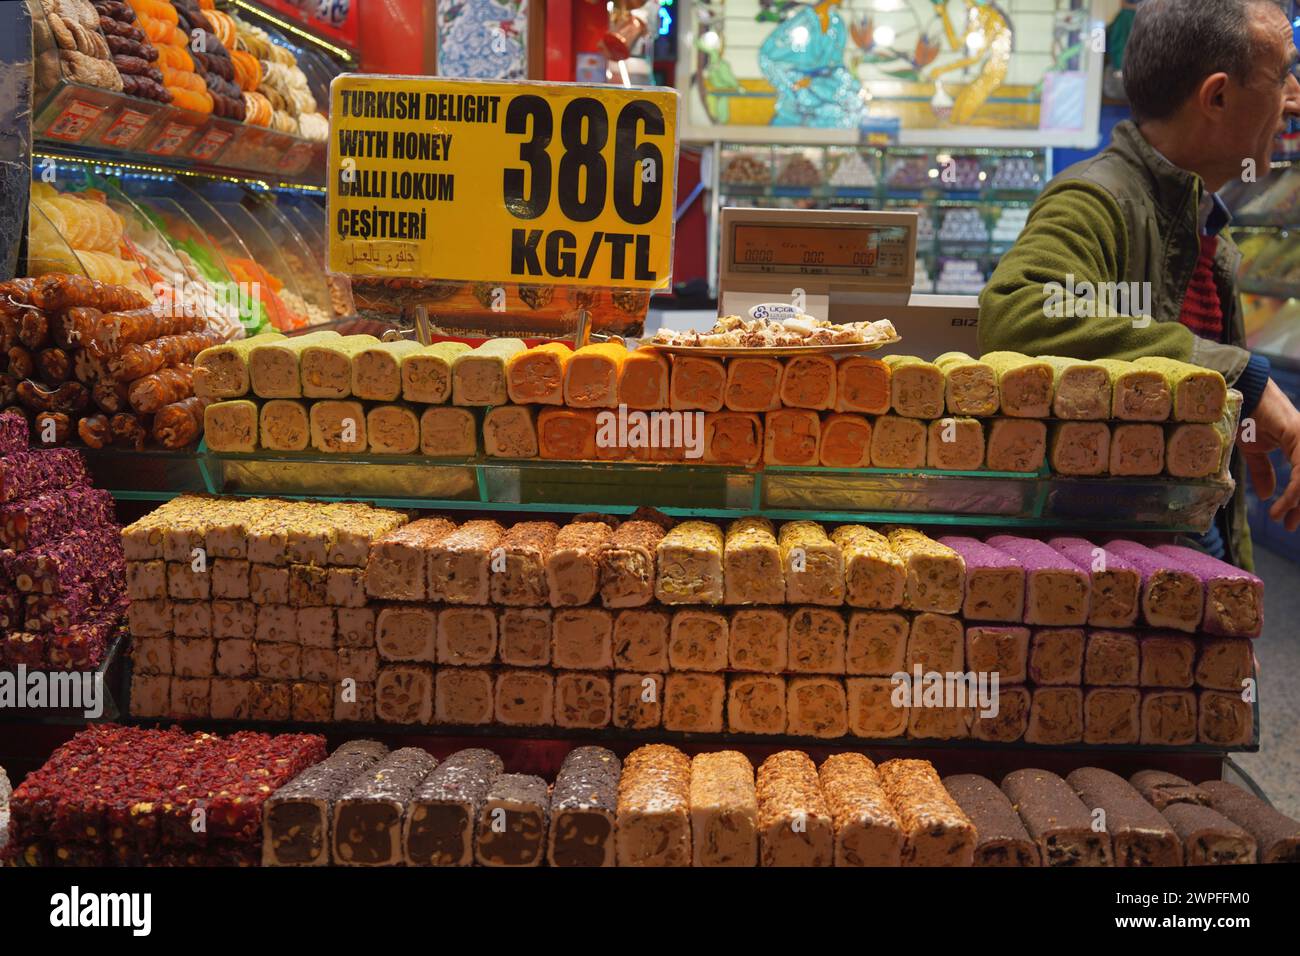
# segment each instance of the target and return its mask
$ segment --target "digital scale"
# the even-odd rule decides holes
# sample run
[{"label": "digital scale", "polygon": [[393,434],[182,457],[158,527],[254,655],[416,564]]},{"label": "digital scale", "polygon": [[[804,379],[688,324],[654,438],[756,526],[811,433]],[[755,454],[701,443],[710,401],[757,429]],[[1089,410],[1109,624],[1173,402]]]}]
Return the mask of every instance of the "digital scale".
[{"label": "digital scale", "polygon": [[932,358],[951,349],[977,354],[978,299],[974,296],[913,294],[918,216],[915,212],[839,210],[792,210],[725,207],[720,211],[721,253],[719,264],[719,315],[778,316],[794,309],[838,324],[890,319],[903,341],[880,350]]}]

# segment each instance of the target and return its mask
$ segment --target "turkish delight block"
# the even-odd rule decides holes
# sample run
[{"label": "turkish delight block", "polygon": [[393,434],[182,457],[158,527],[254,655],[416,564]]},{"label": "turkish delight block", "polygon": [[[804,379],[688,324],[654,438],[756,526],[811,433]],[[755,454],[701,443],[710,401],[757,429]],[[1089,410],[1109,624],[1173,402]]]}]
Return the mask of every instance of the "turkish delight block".
[{"label": "turkish delight block", "polygon": [[291,716],[294,721],[305,723],[331,723],[333,710],[332,685],[325,683],[302,681],[295,681],[291,688]]},{"label": "turkish delight block", "polygon": [[1263,627],[1263,581],[1256,576],[1198,550],[1177,545],[1161,544],[1153,548],[1157,552],[1173,560],[1183,569],[1196,576],[1203,583],[1205,594],[1204,615],[1201,630],[1208,634],[1226,637],[1258,637]]},{"label": "turkish delight block", "polygon": [[965,589],[965,565],[961,555],[951,548],[932,539],[921,532],[910,528],[896,528],[889,531],[888,538],[891,547],[905,563],[906,573],[903,605],[906,609],[952,614],[958,613],[962,606]]},{"label": "turkish delight block", "polygon": [[1142,477],[1161,475],[1165,466],[1165,435],[1163,427],[1158,424],[1126,423],[1113,423],[1111,431],[1111,442],[1109,454],[1110,475]]},{"label": "turkish delight block", "polygon": [[1028,671],[1031,682],[1040,685],[1077,685],[1081,683],[1085,648],[1085,635],[1083,629],[1071,628],[1044,628],[1033,631],[1028,662]]},{"label": "turkish delight block", "polygon": [[163,636],[153,638],[133,638],[131,651],[133,672],[143,674],[162,674],[169,675],[173,673],[172,656],[172,640]]},{"label": "turkish delight block", "polygon": [[373,542],[366,564],[365,575],[366,593],[372,597],[390,600],[423,600],[427,597],[428,565],[433,545],[455,530],[455,524],[444,518],[434,517],[420,520],[398,527]]},{"label": "turkish delight block", "polygon": [[1084,666],[1082,677],[1084,683],[1091,686],[1116,686],[1135,687],[1139,681],[1139,643],[1136,635],[1127,631],[1095,630],[1088,632],[1085,645]]},{"label": "turkish delight block", "polygon": [[648,729],[658,727],[662,720],[663,674],[641,674],[620,672],[613,675],[612,725],[624,729]]},{"label": "turkish delight block", "polygon": [[1081,422],[1074,421],[1053,423],[1049,435],[1049,459],[1052,470],[1055,474],[1074,476],[1096,476],[1108,474],[1109,469],[1109,457],[1111,438],[1109,427],[1105,422]]},{"label": "turkish delight block", "polygon": [[1211,806],[1211,798],[1207,791],[1174,774],[1158,770],[1146,770],[1137,772],[1130,777],[1130,782],[1147,801],[1158,810],[1162,811],[1168,806],[1175,803],[1192,803],[1204,806]]},{"label": "turkish delight block", "polygon": [[649,671],[668,671],[668,647],[670,616],[666,611],[652,608],[622,610],[616,615],[613,627],[613,664],[618,670]]},{"label": "turkish delight block", "polygon": [[1041,865],[1038,847],[1029,834],[1008,797],[992,781],[975,774],[961,774],[944,777],[942,781],[944,788],[970,820],[976,831],[977,840],[971,865],[993,867],[1036,867]]},{"label": "turkish delight block", "polygon": [[220,639],[250,640],[255,636],[256,628],[257,607],[247,601],[212,601],[211,605],[212,627],[212,637]]},{"label": "turkish delight block", "polygon": [[843,674],[846,667],[846,625],[843,616],[836,610],[814,607],[800,607],[792,610],[789,619],[786,669],[791,672],[826,674]]},{"label": "turkish delight block", "polygon": [[772,523],[763,517],[747,517],[734,520],[728,527],[725,538],[723,560],[726,604],[779,604],[785,601],[785,585],[780,553]]},{"label": "turkish delight block", "polygon": [[555,722],[557,726],[571,728],[597,728],[609,725],[612,714],[612,689],[610,679],[602,674],[572,671],[562,671],[556,673],[555,688]]},{"label": "turkish delight block", "polygon": [[343,647],[336,651],[336,671],[339,679],[350,679],[363,683],[372,684],[377,680],[379,671],[379,661],[377,651],[370,648],[351,648]]},{"label": "turkish delight block", "polygon": [[289,565],[289,604],[295,607],[321,607],[327,603],[326,587],[327,581],[327,569],[314,565],[296,564]]},{"label": "turkish delight block", "polygon": [[719,359],[697,356],[673,355],[668,406],[675,411],[698,410],[709,412],[716,412],[722,409],[727,376],[723,363]]},{"label": "turkish delight block", "polygon": [[334,864],[346,866],[395,866],[402,862],[402,832],[407,806],[423,781],[436,766],[438,761],[422,749],[409,747],[393,751],[367,767],[335,798],[332,815],[332,855]]},{"label": "turkish delight block", "polygon": [[401,394],[402,388],[401,362],[403,358],[422,350],[422,346],[417,342],[409,340],[383,341],[359,349],[352,354],[351,369],[351,394],[360,399],[387,402],[396,401]]},{"label": "turkish delight block", "polygon": [[1093,817],[1069,783],[1056,774],[1036,769],[1024,769],[1009,773],[1002,783],[1002,789],[1018,812],[1029,833],[1038,845],[1043,865],[1051,867],[1067,866],[1076,867],[1111,866],[1113,862],[1112,839],[1105,830],[1098,832],[1092,828]]},{"label": "turkish delight block", "polygon": [[768,735],[785,734],[787,726],[787,692],[785,679],[780,675],[737,675],[729,678],[727,693],[727,729],[733,733],[763,734]]},{"label": "turkish delight block", "polygon": [[[338,678],[338,652],[332,648],[304,647],[302,651],[301,666],[303,680],[314,683],[333,684]],[[327,692],[326,697],[329,704],[325,718],[328,722],[332,713],[332,697]]]},{"label": "turkish delight block", "polygon": [[997,375],[991,366],[964,353],[955,351],[941,354],[933,362],[945,375],[945,404],[948,414],[987,417],[996,414],[1000,405],[999,389]]},{"label": "turkish delight block", "polygon": [[805,753],[786,750],[769,756],[758,768],[756,783],[758,805],[759,865],[770,867],[799,866],[832,866],[834,858],[834,823],[823,795],[815,764]]},{"label": "turkish delight block", "polygon": [[184,678],[173,676],[170,682],[170,696],[169,715],[184,719],[210,716],[211,682],[209,678]]},{"label": "turkish delight block", "polygon": [[434,677],[433,702],[433,716],[435,722],[465,725],[492,723],[495,710],[495,699],[493,695],[493,676],[490,671],[474,667],[442,667]]},{"label": "turkish delight block", "polygon": [[498,655],[502,663],[517,667],[539,667],[549,664],[552,638],[552,612],[544,609],[520,608],[501,609],[498,621]]},{"label": "turkish delight block", "polygon": [[83,486],[88,483],[84,459],[78,450],[63,448],[53,448],[36,451],[18,451],[0,458],[0,501],[8,502],[73,485]]},{"label": "turkish delight block", "polygon": [[190,512],[197,512],[207,507],[209,499],[190,495],[181,495],[166,502],[155,510],[121,529],[120,538],[125,559],[129,561],[146,561],[164,559],[164,538],[168,527],[173,521]]},{"label": "turkish delight block", "polygon": [[720,671],[726,669],[728,658],[728,622],[725,616],[715,612],[695,610],[680,610],[673,613],[668,644],[668,656],[671,669],[685,671]]},{"label": "turkish delight block", "polygon": [[784,367],[778,359],[760,356],[731,358],[726,365],[726,379],[724,389],[724,404],[727,409],[739,412],[760,413],[775,410],[781,407],[779,392]]},{"label": "turkish delight block", "polygon": [[900,866],[904,840],[902,826],[882,786],[876,766],[866,756],[856,753],[831,754],[819,768],[819,781],[833,824],[835,845],[834,862],[835,866]]},{"label": "turkish delight block", "polygon": [[1140,650],[1140,669],[1139,684],[1144,687],[1189,688],[1194,685],[1194,665],[1196,653],[1196,642],[1191,638],[1180,634],[1142,634],[1139,640]]},{"label": "turkish delight block", "polygon": [[[211,697],[209,707],[211,718],[219,720],[246,720],[250,718],[252,690],[252,681],[238,678],[213,678],[210,683],[210,691]],[[325,699],[329,701],[329,688],[325,689]],[[330,719],[327,711],[325,720]]]},{"label": "turkish delight block", "polygon": [[1202,784],[1202,788],[1209,796],[1212,808],[1249,832],[1257,842],[1259,863],[1292,863],[1300,861],[1300,823],[1279,812],[1265,800],[1227,781],[1211,780]]},{"label": "turkish delight block", "polygon": [[520,405],[533,404],[564,405],[563,395],[566,366],[574,353],[569,345],[559,342],[549,342],[511,355],[506,361],[506,388],[510,401]]},{"label": "turkish delight block", "polygon": [[326,561],[331,566],[359,569],[366,567],[373,543],[397,528],[407,524],[408,516],[400,511],[374,508],[361,502],[335,502],[324,505],[324,510],[333,532],[333,540],[328,542]]},{"label": "turkish delight block", "polygon": [[243,398],[212,403],[204,409],[204,438],[209,450],[220,453],[251,453],[257,449],[259,432],[259,408],[255,402]]},{"label": "turkish delight block", "polygon": [[29,449],[29,427],[22,415],[15,411],[9,411],[0,416],[0,455],[8,455]]},{"label": "turkish delight block", "polygon": [[986,466],[989,470],[997,472],[1032,473],[1040,471],[1045,464],[1047,447],[1047,427],[1044,422],[1036,420],[997,418],[991,422],[987,439]]},{"label": "turkish delight block", "polygon": [[366,413],[366,432],[369,451],[374,454],[411,455],[416,453],[420,444],[420,430],[415,411],[405,406],[393,405],[377,405]]},{"label": "turkish delight block", "polygon": [[739,609],[732,613],[728,629],[728,654],[730,666],[732,670],[779,673],[786,668],[788,644],[788,619],[785,610],[780,608]]},{"label": "turkish delight block", "polygon": [[284,680],[297,679],[301,677],[301,657],[302,649],[299,645],[293,644],[255,641],[254,648],[258,676],[265,679]]},{"label": "turkish delight block", "polygon": [[845,580],[844,555],[840,545],[828,537],[821,525],[811,521],[793,521],[782,524],[778,539],[786,581],[786,599],[789,603],[827,605],[835,606],[843,603]]},{"label": "turkish delight block", "polygon": [[172,673],[179,677],[214,677],[214,658],[215,642],[210,638],[192,638],[176,637],[172,643]]},{"label": "turkish delight block", "polygon": [[1029,743],[1056,745],[1079,742],[1082,738],[1084,726],[1083,717],[1083,693],[1079,687],[1037,687],[1033,690],[1027,729],[1023,739]]},{"label": "turkish delight block", "polygon": [[475,859],[480,865],[498,867],[540,867],[545,852],[549,821],[549,788],[543,779],[536,776],[517,774],[501,774],[495,778],[478,818],[475,840]]},{"label": "turkish delight block", "polygon": [[297,644],[296,610],[286,605],[264,605],[257,608],[255,637],[261,643],[276,643]]},{"label": "turkish delight block", "polygon": [[365,606],[368,600],[365,590],[365,571],[359,568],[347,567],[330,567],[325,570],[325,601],[329,606],[339,608],[359,608]]},{"label": "turkish delight block", "polygon": [[918,666],[922,672],[955,673],[964,670],[964,635],[961,619],[949,616],[926,612],[916,615],[912,622],[909,634],[905,669],[913,673]]},{"label": "turkish delight block", "polygon": [[630,352],[623,343],[611,341],[586,345],[573,352],[564,367],[563,391],[563,405],[576,408],[613,408],[619,404],[619,383]]},{"label": "turkish delight block", "polygon": [[1139,365],[1129,361],[1102,359],[1095,363],[1105,369],[1110,377],[1112,392],[1111,417],[1122,421],[1137,422],[1163,422],[1170,418],[1173,403],[1171,390],[1164,376],[1160,371]]},{"label": "turkish delight block", "polygon": [[120,528],[114,525],[101,525],[87,529],[74,529],[61,539],[22,553],[13,553],[10,567],[14,584],[19,592],[53,595],[73,590],[81,583],[98,580],[111,572],[114,580],[120,580],[120,568],[124,560]]},{"label": "turkish delight block", "polygon": [[974,739],[993,742],[1014,742],[1022,739],[1027,731],[1032,702],[1030,690],[1024,686],[999,686],[998,713],[985,716],[977,711],[974,716],[971,727],[971,735]]},{"label": "turkish delight block", "polygon": [[495,753],[482,749],[466,749],[452,754],[430,772],[415,789],[406,807],[403,825],[403,858],[408,866],[465,866],[473,863],[475,824],[497,777],[504,773],[503,761]]},{"label": "turkish delight block", "polygon": [[[481,665],[491,663],[495,657],[498,639],[496,616],[492,608],[462,607],[445,607],[437,614],[436,647],[436,661],[443,665]],[[378,638],[378,622],[376,628]]]},{"label": "turkish delight block", "polygon": [[663,604],[721,604],[724,597],[722,557],[724,540],[723,532],[716,524],[704,521],[686,521],[676,526],[661,539],[656,548],[656,562],[655,597]]},{"label": "turkish delight block", "polygon": [[1174,803],[1161,810],[1164,817],[1174,829],[1184,848],[1184,865],[1190,866],[1254,864],[1257,858],[1258,844],[1249,832],[1218,811],[1210,807],[1189,803]]},{"label": "turkish delight block", "polygon": [[818,465],[819,453],[821,437],[821,419],[815,411],[801,409],[778,409],[764,414],[763,433],[764,445],[763,462],[770,465]]},{"label": "turkish delight block", "polygon": [[814,355],[788,357],[784,363],[779,390],[780,403],[786,407],[819,410],[833,410],[836,406],[837,398],[836,394],[837,378],[835,360],[828,355]]},{"label": "turkish delight block", "polygon": [[[968,738],[974,717],[974,708],[970,706],[912,706],[909,712],[907,730],[907,736],[916,739],[940,739],[947,740]],[[972,686],[969,699],[974,700],[975,690]]]},{"label": "turkish delight block", "polygon": [[168,562],[167,567],[167,596],[175,600],[208,600],[211,596],[211,580],[205,563],[202,571],[196,571],[191,563]]},{"label": "turkish delight block", "polygon": [[725,411],[705,414],[702,459],[706,463],[737,465],[755,465],[761,461],[763,453],[763,422],[758,414]]},{"label": "turkish delight block", "polygon": [[490,409],[485,413],[483,425],[484,450],[487,456],[517,459],[530,459],[538,457],[538,446],[535,412],[530,406],[506,405]]},{"label": "turkish delight block", "polygon": [[168,636],[173,633],[173,603],[167,600],[146,601],[136,600],[129,603],[128,610],[128,623],[131,633],[135,637]]},{"label": "turkish delight block", "polygon": [[500,545],[504,534],[503,526],[492,520],[471,520],[445,536],[429,545],[428,598],[454,604],[488,604],[491,594],[490,582],[493,554]]},{"label": "turkish delight block", "polygon": [[539,455],[542,459],[561,460],[591,460],[599,458],[597,439],[597,413],[593,410],[558,408],[546,408],[539,412],[537,420]]},{"label": "turkish delight block", "polygon": [[341,338],[337,331],[320,331],[297,336],[257,336],[245,353],[248,379],[253,393],[260,398],[296,398],[302,396],[300,359],[304,350],[315,344],[336,342]]},{"label": "turkish delight block", "polygon": [[1144,745],[1174,745],[1179,746],[1195,743],[1197,735],[1197,702],[1194,692],[1185,690],[1152,690],[1143,692],[1140,713],[1140,731],[1139,742]]},{"label": "turkish delight block", "polygon": [[333,453],[361,453],[367,449],[366,415],[362,404],[354,401],[319,401],[312,405],[309,413],[312,447],[319,451]]},{"label": "turkish delight block", "polygon": [[870,459],[872,467],[895,469],[911,469],[925,467],[927,442],[926,425],[923,421],[890,414],[880,416],[875,420],[871,437]]},{"label": "turkish delight block", "polygon": [[247,557],[252,565],[284,566],[289,562],[289,538],[292,531],[309,520],[319,527],[319,505],[308,502],[271,502],[273,506],[256,518],[249,530],[247,540]]},{"label": "turkish delight block", "polygon": [[1135,360],[1135,366],[1157,372],[1164,377],[1173,400],[1172,416],[1174,421],[1213,424],[1221,419],[1227,400],[1227,386],[1222,374],[1218,371],[1163,357],[1143,357]]},{"label": "turkish delight block", "polygon": [[493,406],[506,404],[508,397],[505,371],[506,361],[516,354],[525,351],[525,345],[521,340],[513,338],[488,339],[474,349],[459,354],[452,361],[452,403],[459,406]]},{"label": "turkish delight block", "polygon": [[893,412],[906,418],[923,419],[932,419],[943,415],[945,400],[945,377],[943,371],[935,364],[913,356],[889,355],[883,359],[890,369],[890,405]]},{"label": "turkish delight block", "polygon": [[653,866],[689,866],[692,858],[692,846],[690,817],[691,759],[674,747],[660,744],[651,744],[633,750],[625,759],[618,785],[616,840],[618,865],[638,867]]},{"label": "turkish delight block", "polygon": [[981,356],[981,361],[993,368],[998,378],[1001,414],[1015,418],[1047,418],[1052,412],[1055,373],[1052,364],[1044,360],[1009,351],[988,352]]},{"label": "turkish delight block", "polygon": [[545,566],[554,549],[558,528],[553,522],[539,521],[516,522],[501,538],[492,553],[491,598],[494,603],[509,606],[542,606],[550,602]]},{"label": "turkish delight block", "polygon": [[827,467],[842,468],[862,468],[871,466],[872,424],[865,416],[854,414],[838,413],[827,415],[821,424],[821,439],[819,455],[820,464]]},{"label": "turkish delight block", "polygon": [[547,846],[547,860],[552,867],[611,867],[615,865],[616,853],[615,837],[618,789],[622,766],[616,755],[604,747],[586,746],[574,748],[567,754],[559,769],[551,795],[550,822]]},{"label": "turkish delight block", "polygon": [[1075,537],[1057,537],[1048,540],[1047,544],[1090,575],[1088,624],[1094,627],[1131,627],[1138,618],[1142,580],[1141,571],[1118,553],[1084,539]]},{"label": "turkish delight block", "polygon": [[904,836],[902,866],[971,866],[977,836],[975,827],[944,788],[930,761],[895,759],[883,763],[878,768],[883,789],[898,817]]},{"label": "turkish delight block", "polygon": [[906,578],[906,567],[902,558],[894,552],[885,536],[873,529],[860,525],[841,525],[832,532],[831,541],[842,550],[844,563],[845,603],[853,607],[877,609],[887,609],[899,606],[903,601]]},{"label": "turkish delight block", "polygon": [[432,723],[433,718],[433,702],[434,694],[433,675],[428,667],[417,665],[388,665],[381,668],[374,684],[374,718],[382,722],[407,725]]},{"label": "turkish delight block", "polygon": [[470,351],[470,346],[463,342],[441,341],[401,355],[402,396],[406,401],[431,404],[444,404],[450,400],[452,391],[451,380],[452,364],[458,355]]},{"label": "turkish delight block", "polygon": [[1053,386],[1052,414],[1058,419],[1100,421],[1111,418],[1112,392],[1110,373],[1102,364],[1072,358],[1056,356],[1040,356],[1041,360],[1052,365],[1054,379]]},{"label": "turkish delight block", "polygon": [[906,660],[907,641],[911,626],[909,621],[902,613],[854,611],[849,616],[846,640],[845,673],[887,677],[904,669]]},{"label": "turkish delight block", "polygon": [[824,738],[843,737],[848,731],[848,706],[846,694],[842,681],[835,677],[790,677],[787,682],[787,731],[790,735]]},{"label": "turkish delight block", "polygon": [[275,451],[304,451],[310,442],[311,433],[308,407],[302,402],[289,399],[276,399],[263,403],[258,414],[257,440],[264,449]]},{"label": "turkish delight block", "polygon": [[376,765],[388,752],[384,745],[374,741],[360,740],[344,743],[323,761],[309,768],[273,793],[264,804],[262,828],[262,866],[325,866],[331,862],[331,834],[334,806],[351,785]]},{"label": "turkish delight block", "polygon": [[929,422],[926,445],[927,451],[927,467],[937,469],[953,471],[975,471],[983,467],[986,452],[983,425],[979,420],[968,417],[949,417]]},{"label": "turkish delight block", "polygon": [[686,673],[670,673],[665,681],[663,711],[663,727],[669,731],[720,733],[723,729],[723,708],[726,695],[725,678],[720,674]]},{"label": "turkish delight block", "polygon": [[1165,457],[1165,469],[1167,474],[1176,478],[1201,479],[1216,474],[1227,442],[1216,426],[1201,424],[1182,424],[1168,427]]},{"label": "turkish delight block", "polygon": [[574,521],[559,528],[550,551],[545,558],[546,591],[552,607],[585,605],[594,601],[599,588],[599,550],[611,539],[612,531],[608,523],[597,521]]},{"label": "turkish delight block", "polygon": [[218,558],[212,561],[211,570],[210,594],[213,599],[246,600],[250,598],[249,576],[250,566],[246,560],[227,558]]},{"label": "turkish delight block", "polygon": [[1251,677],[1253,670],[1253,646],[1248,640],[1225,638],[1202,638],[1199,642],[1199,648],[1194,677],[1197,686],[1209,689],[1240,692],[1246,680]]},{"label": "turkish delight block", "polygon": [[1140,691],[1133,687],[1100,687],[1087,689],[1084,700],[1084,742],[1090,744],[1137,744],[1140,734]]},{"label": "turkish delight block", "polygon": [[1243,700],[1241,692],[1223,692],[1203,689],[1199,694],[1198,709],[1198,738],[1201,743],[1226,747],[1242,747],[1250,744],[1254,736],[1253,705]]},{"label": "turkish delight block", "polygon": [[137,671],[132,675],[129,698],[131,715],[138,717],[159,717],[168,716],[170,712],[170,689],[171,677],[165,674],[159,675],[149,675]]},{"label": "turkish delight block", "polygon": [[690,813],[693,842],[693,865],[699,867],[743,867],[756,865],[758,856],[758,806],[753,767],[748,758],[736,750],[697,754],[692,760],[690,783]]},{"label": "turkish delight block", "polygon": [[427,456],[441,458],[471,458],[478,454],[478,433],[477,420],[469,409],[446,406],[432,406],[423,410],[420,416],[420,453]]},{"label": "turkish delight block", "polygon": [[613,620],[610,610],[596,608],[564,608],[553,612],[551,662],[556,667],[576,670],[606,669],[613,666]]},{"label": "turkish delight block", "polygon": [[[437,628],[437,615],[432,607],[391,605],[378,610],[375,625],[375,650],[383,661],[433,663],[435,659],[435,648]],[[454,610],[443,613],[458,613]]]},{"label": "turkish delight block", "polygon": [[340,608],[336,611],[337,633],[337,642],[340,647],[360,648],[373,646],[374,640],[375,610],[364,606],[363,608]]},{"label": "turkish delight block", "polygon": [[1044,542],[1010,535],[997,535],[989,538],[987,544],[1020,561],[1026,572],[1025,623],[1058,626],[1081,625],[1087,622],[1090,603],[1091,578],[1089,573]]},{"label": "turkish delight block", "polygon": [[[113,515],[113,499],[105,490],[81,486],[71,486],[66,488],[48,491],[27,499],[0,504],[0,546],[18,551],[24,551],[54,542],[75,529],[111,523]],[[184,560],[191,559],[187,550]]]},{"label": "turkish delight block", "polygon": [[1015,557],[968,536],[946,536],[938,539],[940,543],[957,552],[965,564],[965,596],[961,610],[964,617],[970,621],[1021,622],[1024,611],[1025,577],[1024,567]]},{"label": "turkish delight block", "polygon": [[354,722],[369,723],[374,721],[376,717],[375,705],[376,687],[375,682],[350,682],[344,681],[336,691],[334,702],[334,722]]}]

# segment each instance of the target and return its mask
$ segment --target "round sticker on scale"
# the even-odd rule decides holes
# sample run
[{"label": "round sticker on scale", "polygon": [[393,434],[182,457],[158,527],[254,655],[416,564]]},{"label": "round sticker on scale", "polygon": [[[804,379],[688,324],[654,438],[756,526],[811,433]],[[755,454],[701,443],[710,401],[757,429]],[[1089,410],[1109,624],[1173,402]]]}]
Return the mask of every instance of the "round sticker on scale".
[{"label": "round sticker on scale", "polygon": [[760,320],[783,321],[789,319],[796,318],[802,314],[800,310],[787,303],[775,302],[777,303],[761,303],[753,306],[748,310],[752,319]]}]

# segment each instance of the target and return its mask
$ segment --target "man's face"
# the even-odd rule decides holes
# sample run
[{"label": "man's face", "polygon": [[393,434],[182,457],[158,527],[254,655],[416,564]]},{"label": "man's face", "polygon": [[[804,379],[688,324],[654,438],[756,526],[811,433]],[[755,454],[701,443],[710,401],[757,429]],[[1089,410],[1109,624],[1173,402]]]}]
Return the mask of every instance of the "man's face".
[{"label": "man's face", "polygon": [[1275,138],[1285,131],[1288,117],[1300,117],[1300,83],[1294,74],[1297,61],[1297,52],[1289,19],[1278,7],[1267,3],[1256,3],[1250,8],[1251,26],[1256,52],[1251,72],[1244,81],[1230,80],[1227,89],[1227,129],[1222,142],[1242,151],[1241,159],[1253,159],[1258,170],[1266,170],[1275,149]]}]

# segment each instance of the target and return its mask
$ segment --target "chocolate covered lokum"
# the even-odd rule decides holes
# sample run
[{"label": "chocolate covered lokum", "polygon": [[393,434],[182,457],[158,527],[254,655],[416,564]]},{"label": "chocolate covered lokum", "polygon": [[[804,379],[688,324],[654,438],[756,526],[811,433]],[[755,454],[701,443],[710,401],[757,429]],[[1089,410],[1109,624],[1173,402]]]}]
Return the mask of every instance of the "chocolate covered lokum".
[{"label": "chocolate covered lokum", "polygon": [[550,819],[547,859],[551,866],[613,867],[616,861],[615,832],[619,782],[622,766],[618,758],[606,747],[576,747],[567,754],[559,769],[551,796]]},{"label": "chocolate covered lokum", "polygon": [[1201,788],[1208,795],[1213,808],[1249,832],[1256,839],[1259,863],[1300,863],[1300,823],[1278,811],[1263,799],[1227,781],[1211,780],[1202,783]]},{"label": "chocolate covered lokum", "polygon": [[482,749],[468,749],[451,754],[421,781],[409,799],[403,825],[403,857],[406,865],[463,866],[473,863],[475,824],[497,777],[503,773],[504,763],[495,753]]},{"label": "chocolate covered lokum", "polygon": [[546,848],[550,806],[548,786],[541,777],[519,774],[500,774],[495,779],[478,816],[475,841],[475,859],[480,865],[506,867],[540,867]]},{"label": "chocolate covered lokum", "polygon": [[436,766],[437,761],[422,749],[402,748],[385,757],[339,795],[333,812],[333,853],[336,864],[355,866],[377,866],[398,865],[402,860],[401,844],[402,826],[407,807],[420,784]]},{"label": "chocolate covered lokum", "polygon": [[1102,768],[1086,767],[1070,772],[1067,781],[1094,817],[1099,809],[1103,814],[1104,828],[1112,840],[1114,865],[1122,867],[1179,866],[1183,861],[1183,848],[1177,835],[1164,818],[1123,778]]},{"label": "chocolate covered lokum", "polygon": [[1204,806],[1211,806],[1211,800],[1208,792],[1185,779],[1174,774],[1159,770],[1144,770],[1133,774],[1129,781],[1140,794],[1159,811],[1175,803],[1192,803]]},{"label": "chocolate covered lokum", "polygon": [[975,774],[960,774],[942,778],[943,786],[974,826],[977,836],[972,863],[976,866],[1005,867],[1037,867],[1041,864],[1038,846],[1032,839],[1007,796],[990,780]]},{"label": "chocolate covered lokum", "polygon": [[1256,862],[1258,844],[1251,833],[1212,807],[1189,803],[1175,803],[1165,807],[1162,813],[1177,834],[1183,845],[1185,866],[1252,864]]},{"label": "chocolate covered lokum", "polygon": [[1108,832],[1093,830],[1093,816],[1068,783],[1056,774],[1036,769],[1023,769],[1010,774],[1002,781],[1002,789],[1009,798],[1039,848],[1044,866],[1111,866],[1113,860],[1111,839]]}]

